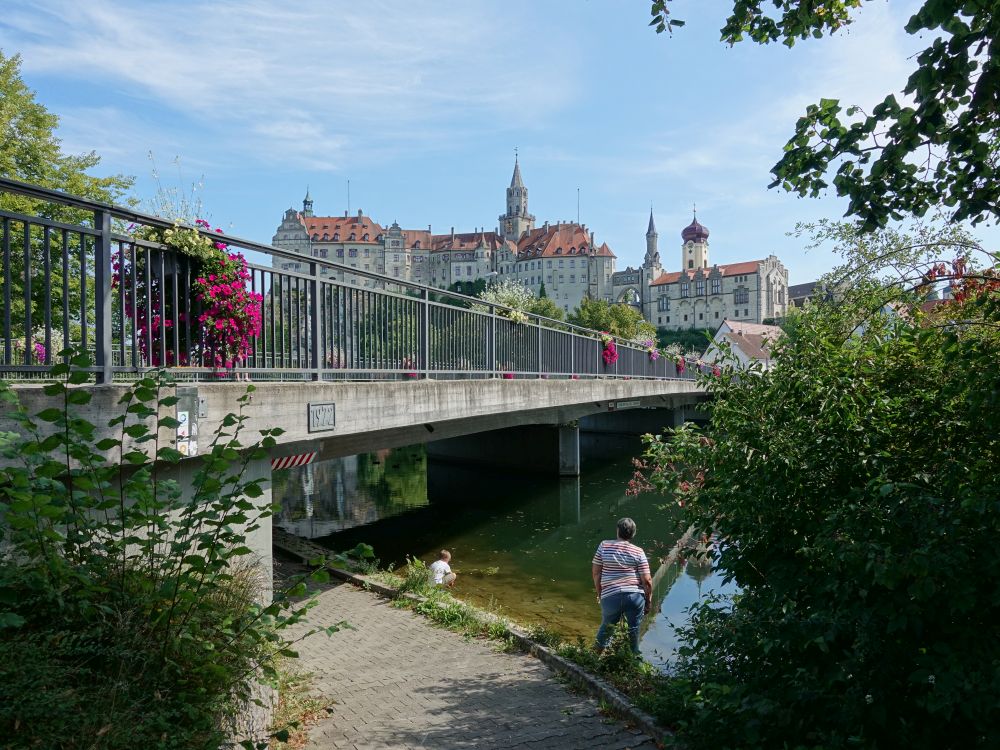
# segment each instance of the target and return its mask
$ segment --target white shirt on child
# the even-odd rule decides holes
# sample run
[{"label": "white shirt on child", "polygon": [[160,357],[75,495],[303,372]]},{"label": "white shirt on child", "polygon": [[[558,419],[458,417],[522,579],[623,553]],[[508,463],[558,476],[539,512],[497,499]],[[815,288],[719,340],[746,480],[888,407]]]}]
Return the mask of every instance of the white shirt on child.
[{"label": "white shirt on child", "polygon": [[440,559],[430,564],[430,570],[433,574],[435,584],[444,584],[444,577],[452,572],[448,563]]}]

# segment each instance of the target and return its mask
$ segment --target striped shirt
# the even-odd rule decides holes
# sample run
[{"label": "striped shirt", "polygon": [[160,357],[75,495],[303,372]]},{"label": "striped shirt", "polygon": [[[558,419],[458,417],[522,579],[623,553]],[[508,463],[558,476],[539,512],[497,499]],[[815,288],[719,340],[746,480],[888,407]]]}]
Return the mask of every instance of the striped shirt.
[{"label": "striped shirt", "polygon": [[620,592],[642,592],[641,579],[651,573],[645,552],[639,547],[626,541],[618,540],[607,540],[601,542],[593,558],[593,564],[602,565],[601,580],[601,599]]}]

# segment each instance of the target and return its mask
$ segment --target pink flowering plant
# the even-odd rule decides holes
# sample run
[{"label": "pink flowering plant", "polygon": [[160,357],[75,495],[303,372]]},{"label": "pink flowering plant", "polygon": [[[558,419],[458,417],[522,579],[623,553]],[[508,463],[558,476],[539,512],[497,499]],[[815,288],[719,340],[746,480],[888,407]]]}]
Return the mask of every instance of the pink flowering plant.
[{"label": "pink flowering plant", "polygon": [[202,272],[192,283],[192,297],[201,304],[202,311],[197,319],[202,331],[203,366],[230,369],[249,356],[253,337],[260,335],[262,324],[261,309],[262,295],[247,289],[250,274],[243,255],[224,251],[203,263]]},{"label": "pink flowering plant", "polygon": [[656,362],[660,357],[660,350],[655,346],[655,342],[651,339],[646,339],[640,343],[646,350],[651,362]]},{"label": "pink flowering plant", "polygon": [[[206,234],[212,228],[206,220],[196,219],[194,229],[177,224],[167,229],[144,226],[131,228],[131,235],[137,242],[114,257],[112,285],[123,297],[125,316],[132,320],[133,330],[142,363],[147,366],[184,366],[193,365],[224,369],[234,368],[249,355],[253,337],[260,334],[262,326],[262,295],[247,289],[250,274],[242,254],[229,252],[228,246]],[[165,245],[175,252],[168,269],[158,258],[149,263],[150,254],[144,250],[151,243]]]},{"label": "pink flowering plant", "polygon": [[603,331],[600,334],[600,340],[602,344],[602,356],[605,366],[610,366],[615,364],[619,357],[614,338],[609,332]]}]

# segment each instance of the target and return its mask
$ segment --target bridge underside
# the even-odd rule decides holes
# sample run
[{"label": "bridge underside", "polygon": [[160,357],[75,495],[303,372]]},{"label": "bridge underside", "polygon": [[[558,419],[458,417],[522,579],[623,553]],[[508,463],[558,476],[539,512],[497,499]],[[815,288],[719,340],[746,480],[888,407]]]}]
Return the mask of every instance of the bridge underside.
[{"label": "bridge underside", "polygon": [[[495,379],[491,380],[428,380],[412,382],[300,383],[258,383],[245,412],[247,419],[242,443],[249,444],[261,429],[280,427],[284,430],[271,454],[273,458],[316,452],[315,461],[413,444],[438,443],[437,453],[459,458],[464,450],[470,458],[497,453],[487,447],[497,431],[545,425],[562,429],[532,433],[535,440],[550,440],[557,448],[547,452],[567,465],[559,467],[562,474],[577,474],[579,461],[571,458],[578,442],[577,430],[632,433],[655,432],[699,415],[693,407],[707,397],[693,380],[604,380]],[[186,425],[175,432],[161,431],[161,445],[175,440],[194,456],[205,450],[213,433],[228,413],[237,411],[237,399],[246,392],[246,384],[230,382],[177,387],[180,402],[160,415],[179,418]],[[89,386],[93,397],[78,415],[101,426],[121,411],[118,400],[128,387],[121,385]],[[30,414],[58,404],[43,393],[41,386],[17,386],[18,395]],[[519,439],[516,433],[501,434],[497,439],[515,448]],[[467,439],[461,449],[453,439],[484,433],[482,440]]]}]

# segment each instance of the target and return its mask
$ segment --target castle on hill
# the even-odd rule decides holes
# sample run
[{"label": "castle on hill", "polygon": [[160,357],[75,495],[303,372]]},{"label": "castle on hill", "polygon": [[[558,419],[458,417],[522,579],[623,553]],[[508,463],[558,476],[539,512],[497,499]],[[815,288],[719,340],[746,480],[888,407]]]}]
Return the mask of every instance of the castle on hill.
[{"label": "castle on hill", "polygon": [[[516,280],[539,295],[544,284],[546,295],[569,314],[587,297],[633,305],[656,327],[671,330],[690,328],[716,328],[724,318],[754,322],[785,315],[787,295],[787,271],[776,257],[721,266],[709,266],[708,230],[696,220],[682,231],[681,271],[666,273],[661,266],[657,244],[658,238],[651,210],[646,237],[646,253],[642,267],[615,271],[616,255],[606,243],[597,244],[594,232],[578,222],[545,223],[539,227],[528,209],[528,191],[522,177],[518,159],[506,194],[506,209],[491,232],[479,227],[474,232],[434,234],[431,229],[403,229],[395,222],[386,228],[359,210],[357,215],[316,216],[308,190],[301,211],[289,207],[271,242],[276,248],[343,267],[343,271],[322,270],[324,277],[336,272],[338,280],[362,287],[373,287],[375,282],[362,275],[349,273],[351,268],[437,288],[470,291],[477,280]],[[274,258],[275,269],[307,274],[308,262]]]}]

